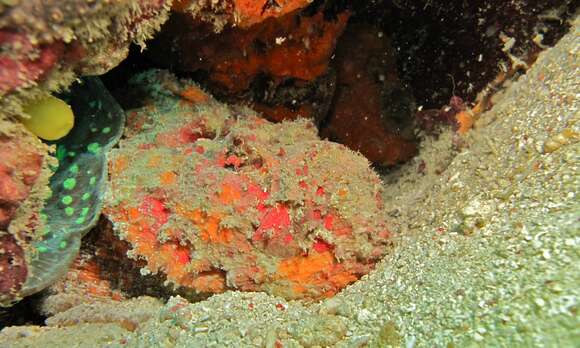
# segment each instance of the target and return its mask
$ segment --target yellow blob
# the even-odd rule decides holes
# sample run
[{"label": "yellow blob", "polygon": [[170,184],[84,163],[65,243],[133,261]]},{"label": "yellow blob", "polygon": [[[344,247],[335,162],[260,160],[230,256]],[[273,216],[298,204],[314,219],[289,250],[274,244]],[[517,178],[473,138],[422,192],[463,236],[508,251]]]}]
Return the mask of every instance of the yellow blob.
[{"label": "yellow blob", "polygon": [[70,106],[60,99],[50,96],[31,103],[24,108],[24,112],[28,114],[30,118],[23,118],[22,122],[27,129],[40,138],[47,140],[57,140],[67,135],[74,125],[74,115]]}]

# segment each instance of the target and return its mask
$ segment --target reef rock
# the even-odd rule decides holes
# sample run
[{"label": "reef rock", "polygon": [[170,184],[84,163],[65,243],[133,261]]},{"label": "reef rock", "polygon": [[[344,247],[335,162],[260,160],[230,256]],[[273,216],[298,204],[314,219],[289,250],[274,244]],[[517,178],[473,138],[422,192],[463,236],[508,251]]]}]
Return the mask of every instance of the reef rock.
[{"label": "reef rock", "polygon": [[0,94],[3,110],[0,115],[21,114],[21,105],[38,97],[40,92],[55,91],[71,84],[74,80],[75,75],[100,75],[118,65],[128,54],[128,48],[131,43],[144,44],[168,17],[169,10],[168,1],[164,0],[100,1],[62,0],[30,0],[26,1],[5,1],[0,4]]},{"label": "reef rock", "polygon": [[186,13],[174,13],[150,46],[148,53],[155,62],[182,73],[194,73],[206,77],[204,83],[214,95],[229,102],[243,102],[251,105],[268,119],[276,122],[301,117],[314,119],[318,123],[326,117],[333,96],[335,79],[329,64],[338,38],[344,29],[350,14],[343,11],[334,17],[326,16],[324,9],[309,9],[309,11],[296,11],[275,17],[268,18],[250,27],[228,27],[216,34],[212,26]]}]

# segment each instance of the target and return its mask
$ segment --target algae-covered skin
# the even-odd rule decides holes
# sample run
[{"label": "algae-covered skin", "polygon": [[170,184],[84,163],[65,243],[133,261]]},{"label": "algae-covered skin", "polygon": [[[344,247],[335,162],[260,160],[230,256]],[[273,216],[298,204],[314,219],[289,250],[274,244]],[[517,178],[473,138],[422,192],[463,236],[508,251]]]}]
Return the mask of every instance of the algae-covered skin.
[{"label": "algae-covered skin", "polygon": [[[216,293],[229,289],[252,291],[261,290],[289,298],[321,298],[330,296],[368,272],[387,250],[389,232],[382,206],[380,180],[365,158],[338,144],[319,140],[315,126],[306,120],[273,124],[258,117],[252,110],[231,108],[217,102],[192,83],[180,82],[166,72],[152,71],[136,77],[137,89],[150,90],[145,107],[129,111],[128,137],[110,154],[111,180],[105,214],[113,223],[121,238],[132,244],[131,256],[147,260],[146,272],[163,272],[171,283],[202,292]],[[171,84],[174,91],[166,89]]]},{"label": "algae-covered skin", "polygon": [[[227,292],[195,304],[174,297],[153,317],[131,332],[120,333],[107,342],[108,346],[151,347],[231,346],[242,347],[294,347],[322,345],[341,347],[383,347],[387,346],[426,347],[574,347],[580,338],[578,307],[580,264],[579,242],[580,232],[578,192],[580,163],[578,82],[580,78],[580,23],[577,19],[572,31],[553,48],[540,55],[538,62],[500,97],[492,110],[484,114],[468,139],[469,146],[450,161],[450,137],[445,134],[421,152],[398,179],[393,177],[385,192],[390,220],[401,234],[393,253],[385,257],[375,271],[330,299],[310,305],[297,301],[290,302],[262,293]],[[30,328],[36,334],[32,338],[10,334],[6,328],[0,335],[0,344],[16,347],[38,344],[58,347],[59,341],[43,344],[56,331],[78,334],[77,339],[90,336],[80,327]],[[423,159],[426,163],[426,174],[417,174],[416,167]],[[71,319],[78,315],[70,311]]]}]

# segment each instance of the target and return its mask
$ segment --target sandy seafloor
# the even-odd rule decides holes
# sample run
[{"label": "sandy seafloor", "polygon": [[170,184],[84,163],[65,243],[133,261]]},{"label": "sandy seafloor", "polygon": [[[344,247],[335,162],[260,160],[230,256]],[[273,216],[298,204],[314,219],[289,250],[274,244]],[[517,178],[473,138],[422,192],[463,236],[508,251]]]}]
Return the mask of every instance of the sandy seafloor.
[{"label": "sandy seafloor", "polygon": [[[576,20],[573,29],[555,47],[544,52],[528,73],[495,98],[496,104],[492,110],[484,114],[466,140],[468,145],[458,154],[452,153],[450,133],[426,142],[419,158],[398,172],[385,177],[385,197],[396,242],[393,249],[373,272],[331,299],[315,304],[289,302],[263,294],[228,292],[194,304],[177,297],[164,304],[152,298],[133,299],[122,304],[108,303],[81,305],[49,318],[47,327],[11,327],[0,332],[0,347],[86,347],[109,346],[149,347],[305,347],[327,346],[348,347],[471,347],[577,347],[580,343],[580,321],[578,317],[580,285],[580,141],[580,20]],[[416,173],[420,160],[426,162],[426,174]]]}]

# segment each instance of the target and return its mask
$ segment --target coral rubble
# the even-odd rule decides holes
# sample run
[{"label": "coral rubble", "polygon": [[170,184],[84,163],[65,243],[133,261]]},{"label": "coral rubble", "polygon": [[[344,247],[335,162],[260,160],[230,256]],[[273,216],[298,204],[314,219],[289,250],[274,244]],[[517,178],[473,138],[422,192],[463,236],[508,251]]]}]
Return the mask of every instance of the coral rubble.
[{"label": "coral rubble", "polygon": [[[305,120],[273,124],[256,116],[251,110],[230,108],[218,103],[192,83],[178,82],[166,72],[150,71],[133,79],[147,95],[142,98],[146,105],[128,112],[127,139],[111,152],[110,165],[111,179],[105,214],[113,223],[120,237],[133,245],[129,255],[147,260],[144,272],[164,273],[171,283],[201,292],[221,292],[227,289],[260,290],[290,298],[320,298],[329,296],[368,272],[386,251],[389,236],[380,197],[381,182],[366,160],[341,145],[319,140],[314,126]],[[179,95],[195,96],[186,99]]]}]

